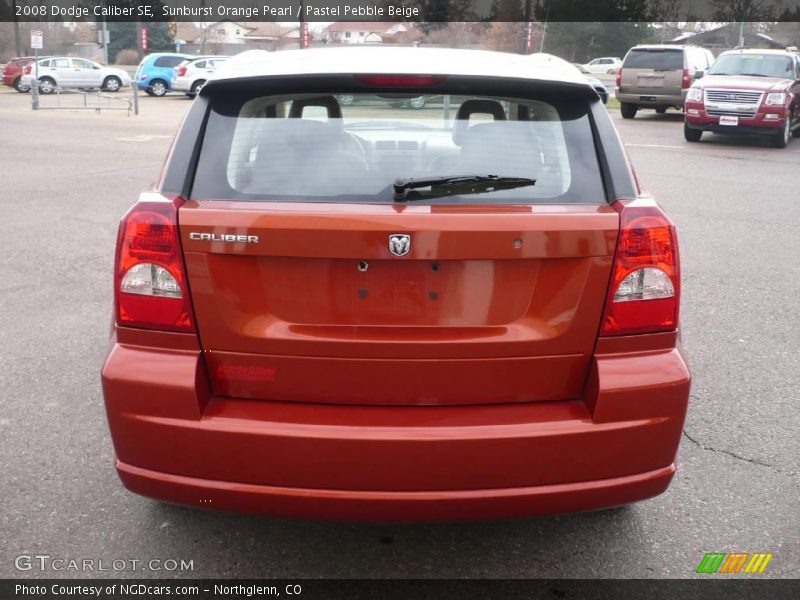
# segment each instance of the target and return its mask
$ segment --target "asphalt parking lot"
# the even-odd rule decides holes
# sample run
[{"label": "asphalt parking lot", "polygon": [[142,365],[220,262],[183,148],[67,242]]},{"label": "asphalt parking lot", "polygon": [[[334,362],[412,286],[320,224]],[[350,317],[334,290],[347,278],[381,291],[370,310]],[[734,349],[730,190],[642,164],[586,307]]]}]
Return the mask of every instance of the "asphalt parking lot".
[{"label": "asphalt parking lot", "polygon": [[[695,378],[676,479],[664,495],[631,507],[594,513],[504,522],[399,526],[285,521],[213,513],[160,504],[124,491],[112,467],[113,452],[105,421],[99,378],[111,316],[113,262],[117,220],[158,173],[175,130],[190,102],[185,97],[141,98],[141,116],[117,112],[30,110],[27,97],[4,88],[0,93],[0,343],[0,490],[0,577],[38,576],[349,577],[523,578],[528,577],[691,577],[705,552],[771,552],[775,555],[763,577],[797,577],[800,563],[800,410],[800,318],[800,209],[798,188],[800,138],[778,151],[759,139],[707,136],[702,144],[687,144],[682,137],[680,114],[643,112],[634,121],[615,120],[644,187],[658,198],[679,228],[683,268],[682,333]],[[14,558],[27,553],[78,559],[193,560],[193,571],[92,573],[17,571]]]}]

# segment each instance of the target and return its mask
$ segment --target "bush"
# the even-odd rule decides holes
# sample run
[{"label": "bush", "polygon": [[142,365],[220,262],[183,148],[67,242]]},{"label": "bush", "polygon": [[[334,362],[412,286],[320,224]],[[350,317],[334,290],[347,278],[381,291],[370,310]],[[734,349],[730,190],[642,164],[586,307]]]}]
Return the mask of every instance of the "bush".
[{"label": "bush", "polygon": [[137,65],[140,60],[140,55],[138,51],[134,49],[123,49],[117,53],[115,64],[122,65]]}]

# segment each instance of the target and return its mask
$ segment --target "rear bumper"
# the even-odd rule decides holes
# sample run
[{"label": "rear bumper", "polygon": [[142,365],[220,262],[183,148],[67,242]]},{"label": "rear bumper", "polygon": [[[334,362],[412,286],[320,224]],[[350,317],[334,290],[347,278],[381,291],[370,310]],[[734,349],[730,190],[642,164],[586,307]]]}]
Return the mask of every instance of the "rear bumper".
[{"label": "rear bumper", "polygon": [[583,398],[570,401],[471,406],[346,406],[217,398],[209,393],[201,354],[188,343],[173,350],[113,341],[102,374],[105,401],[121,479],[128,489],[143,495],[197,507],[295,517],[393,521],[482,519],[599,509],[649,498],[665,491],[672,476],[688,400],[690,376],[679,346],[669,335],[673,346],[620,353],[626,342],[620,338],[594,358]]},{"label": "rear bumper", "polygon": [[681,94],[659,94],[642,91],[635,93],[617,91],[616,96],[620,102],[634,104],[643,107],[651,107],[666,106],[683,107],[685,101],[687,90],[683,90]]},{"label": "rear bumper", "polygon": [[121,479],[128,489],[140,494],[179,504],[196,506],[225,511],[259,513],[292,518],[333,519],[347,521],[447,521],[521,517],[536,514],[574,512],[627,504],[655,496],[666,490],[675,471],[674,465],[636,475],[578,483],[497,489],[420,492],[381,492],[276,487],[191,478],[138,468],[117,461],[116,466]]},{"label": "rear bumper", "polygon": [[177,78],[173,78],[170,83],[170,89],[174,91],[181,91],[186,92],[190,91],[190,82],[187,78],[183,77],[179,77]]}]

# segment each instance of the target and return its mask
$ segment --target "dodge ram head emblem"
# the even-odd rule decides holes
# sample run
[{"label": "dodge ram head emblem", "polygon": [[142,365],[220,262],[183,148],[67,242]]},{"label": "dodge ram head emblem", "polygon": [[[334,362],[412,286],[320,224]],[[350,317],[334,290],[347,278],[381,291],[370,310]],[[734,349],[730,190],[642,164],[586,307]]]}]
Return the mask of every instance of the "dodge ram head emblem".
[{"label": "dodge ram head emblem", "polygon": [[408,234],[389,234],[389,249],[392,254],[396,256],[404,256],[411,250],[411,236]]}]

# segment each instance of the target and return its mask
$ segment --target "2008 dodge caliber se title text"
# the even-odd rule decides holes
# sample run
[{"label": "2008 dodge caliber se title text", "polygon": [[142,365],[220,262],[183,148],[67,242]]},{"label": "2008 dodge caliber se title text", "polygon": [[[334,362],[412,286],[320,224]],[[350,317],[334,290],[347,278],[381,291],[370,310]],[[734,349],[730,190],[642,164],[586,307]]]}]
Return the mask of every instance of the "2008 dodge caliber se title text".
[{"label": "2008 dodge caliber se title text", "polygon": [[[117,249],[115,287],[116,322],[101,378],[120,477],[128,488],[145,496],[195,506],[287,516],[357,520],[449,520],[495,518],[594,509],[644,500],[665,491],[672,477],[691,383],[678,332],[680,283],[677,241],[673,225],[653,200],[640,192],[608,114],[591,86],[572,66],[547,55],[520,56],[475,51],[370,48],[246,53],[230,60],[196,98],[177,136],[161,178],[121,220]],[[426,98],[424,110],[410,110],[403,99]],[[340,95],[359,99],[342,107]]]}]

